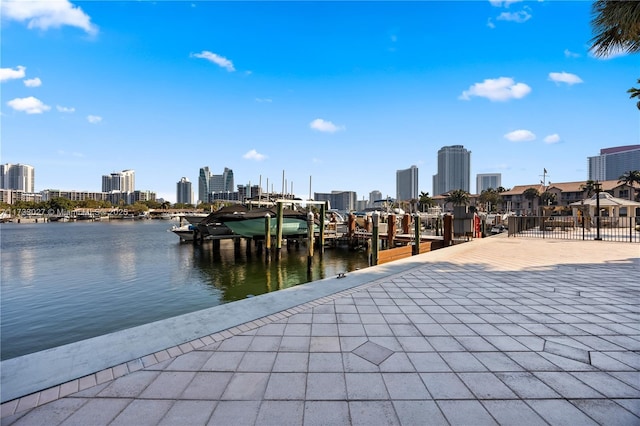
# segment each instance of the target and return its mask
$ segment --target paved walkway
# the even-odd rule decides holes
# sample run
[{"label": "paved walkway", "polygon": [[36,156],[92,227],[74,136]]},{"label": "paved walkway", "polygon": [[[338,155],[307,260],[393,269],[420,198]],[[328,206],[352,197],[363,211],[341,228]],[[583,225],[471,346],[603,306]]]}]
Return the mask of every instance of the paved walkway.
[{"label": "paved walkway", "polygon": [[[506,238],[501,235],[394,262],[395,272],[351,288],[218,332],[2,404],[2,425],[209,425],[336,425],[437,424],[470,425],[495,424],[640,425],[640,250],[637,244]],[[385,265],[349,274],[344,280],[331,279],[306,285],[310,288],[346,281],[353,275],[374,277]]]}]

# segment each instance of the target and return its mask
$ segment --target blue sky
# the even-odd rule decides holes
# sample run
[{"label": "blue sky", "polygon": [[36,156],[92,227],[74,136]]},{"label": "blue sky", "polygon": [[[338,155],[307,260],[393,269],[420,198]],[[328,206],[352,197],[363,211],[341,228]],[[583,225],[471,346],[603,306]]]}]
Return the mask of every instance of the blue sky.
[{"label": "blue sky", "polygon": [[100,191],[102,175],[130,168],[136,170],[136,189],[157,191],[158,196],[175,202],[175,185],[183,175],[192,181],[197,196],[198,168],[206,166],[219,175],[226,166],[234,170],[236,184],[268,184],[279,191],[284,171],[288,189],[306,198],[311,180],[312,191],[353,190],[363,200],[374,189],[394,198],[396,170],[418,166],[420,190],[432,193],[432,175],[437,172],[437,152],[442,146],[461,145],[471,151],[471,192],[478,173],[501,173],[504,187],[540,182],[544,168],[551,182],[587,180],[587,157],[598,155],[601,148],[639,143],[640,114],[626,92],[640,78],[638,55],[596,59],[589,53],[591,2],[573,1],[506,2],[502,1],[344,2],[93,1],[75,2],[51,0],[41,3],[30,1],[3,1],[1,37],[1,162],[30,164],[36,169],[36,191],[50,188]]}]

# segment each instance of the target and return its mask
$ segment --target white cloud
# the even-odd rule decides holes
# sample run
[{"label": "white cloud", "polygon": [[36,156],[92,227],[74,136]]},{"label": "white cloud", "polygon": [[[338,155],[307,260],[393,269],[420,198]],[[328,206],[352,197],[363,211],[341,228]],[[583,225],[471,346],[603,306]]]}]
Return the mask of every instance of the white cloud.
[{"label": "white cloud", "polygon": [[545,143],[550,144],[554,144],[560,142],[560,136],[556,133],[557,134],[552,134],[547,136],[543,139]]},{"label": "white cloud", "polygon": [[517,83],[511,78],[505,77],[501,77],[496,79],[486,79],[481,83],[476,83],[470,87],[460,95],[459,99],[466,100],[470,100],[471,95],[472,96],[484,97],[492,101],[506,101],[510,99],[518,99],[522,98],[531,92],[531,88],[526,83]]},{"label": "white cloud", "polygon": [[569,49],[565,49],[564,52],[564,56],[567,58],[575,58],[580,57],[580,54],[573,52],[572,53]]},{"label": "white cloud", "polygon": [[492,19],[488,17],[487,26],[492,29],[496,28],[496,26]]},{"label": "white cloud", "polygon": [[583,83],[583,80],[575,74],[568,73],[564,72],[553,72],[549,73],[549,80],[553,81],[557,83],[566,83],[570,85],[581,83]]},{"label": "white cloud", "polygon": [[344,130],[344,126],[337,126],[331,122],[319,118],[314,120],[310,124],[310,128],[319,131],[324,132],[333,133],[340,130]]},{"label": "white cloud", "polygon": [[227,69],[227,71],[231,72],[235,71],[232,61],[224,57],[209,51],[202,51],[201,53],[197,53],[190,55],[197,58],[205,59],[223,68]]},{"label": "white cloud", "polygon": [[10,68],[0,68],[0,82],[7,81],[13,79],[21,79],[25,77],[25,72],[26,68],[23,66],[18,66],[14,69]]},{"label": "white cloud", "polygon": [[75,108],[71,107],[66,107],[58,105],[56,107],[57,111],[65,113],[71,113],[75,112]]},{"label": "white cloud", "polygon": [[532,141],[536,139],[535,134],[528,130],[516,130],[511,132],[504,135],[506,139],[513,142],[517,142]]},{"label": "white cloud", "polygon": [[523,23],[531,18],[531,14],[524,10],[516,12],[503,12],[495,19],[499,20],[519,23]]},{"label": "white cloud", "polygon": [[28,114],[40,114],[46,111],[50,110],[50,106],[45,105],[42,101],[34,97],[29,97],[25,98],[18,98],[8,101],[6,104],[15,110],[24,112]]},{"label": "white cloud", "polygon": [[100,116],[92,115],[88,115],[87,117],[87,121],[92,124],[99,124],[104,119]]},{"label": "white cloud", "polygon": [[26,87],[38,87],[42,85],[42,82],[40,78],[36,77],[37,78],[30,79],[26,79],[23,81]]},{"label": "white cloud", "polygon": [[523,0],[489,0],[490,4],[495,7],[500,7],[504,6],[504,7],[508,8],[511,4],[519,2]]},{"label": "white cloud", "polygon": [[262,161],[267,158],[267,156],[259,153],[254,149],[252,149],[243,155],[243,159],[244,158],[249,160]]},{"label": "white cloud", "polygon": [[35,29],[47,30],[50,28],[59,28],[63,26],[71,26],[79,28],[92,35],[97,33],[97,26],[91,23],[91,18],[82,11],[82,9],[72,4],[67,0],[48,0],[44,1],[4,1],[1,3],[1,11],[4,18],[21,22],[27,22],[28,29]]}]

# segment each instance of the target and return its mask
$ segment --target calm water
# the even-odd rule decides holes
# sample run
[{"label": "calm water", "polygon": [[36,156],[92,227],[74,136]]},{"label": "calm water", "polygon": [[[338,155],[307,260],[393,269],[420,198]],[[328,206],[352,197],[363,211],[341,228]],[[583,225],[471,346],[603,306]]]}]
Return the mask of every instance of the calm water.
[{"label": "calm water", "polygon": [[316,253],[311,274],[307,274],[306,246],[282,250],[281,260],[268,263],[253,250],[248,256],[244,245],[236,252],[231,241],[222,241],[220,252],[214,253],[211,241],[198,245],[179,242],[179,238],[167,230],[177,222],[158,220],[126,221],[31,224],[0,224],[1,285],[0,304],[1,358],[6,359],[115,331],[245,298],[362,268],[368,266],[366,253],[349,251],[345,249],[326,249],[322,258]]}]

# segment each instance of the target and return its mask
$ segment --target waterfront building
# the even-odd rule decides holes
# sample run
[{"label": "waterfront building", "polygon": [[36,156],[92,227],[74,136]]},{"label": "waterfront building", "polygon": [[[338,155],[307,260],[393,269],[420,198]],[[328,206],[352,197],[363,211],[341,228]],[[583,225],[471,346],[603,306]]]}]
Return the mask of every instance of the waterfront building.
[{"label": "waterfront building", "polygon": [[0,202],[6,203],[10,205],[20,201],[27,202],[39,202],[43,201],[41,193],[31,193],[20,190],[0,189]]},{"label": "waterfront building", "polygon": [[409,169],[397,170],[396,175],[396,197],[397,201],[407,201],[413,199],[417,199],[419,190],[418,187],[418,168],[413,164]]},{"label": "waterfront building", "polygon": [[624,146],[606,148],[600,149],[600,155],[591,157],[588,157],[588,179],[593,181],[616,180],[627,171],[640,170],[640,145],[628,145]]},{"label": "waterfront building", "polygon": [[133,192],[135,189],[135,170],[124,170],[120,172],[114,172],[109,175],[102,175],[102,192],[110,192],[114,191],[125,192]]},{"label": "waterfront building", "polygon": [[433,194],[438,195],[446,193],[450,191],[461,189],[470,193],[470,165],[471,151],[466,150],[462,145],[444,146],[438,152],[438,169],[437,174],[433,175]]},{"label": "waterfront building", "polygon": [[480,194],[484,191],[488,189],[497,189],[502,186],[501,181],[501,173],[495,173],[491,174],[476,174],[476,194]]},{"label": "waterfront building", "polygon": [[211,193],[210,186],[211,173],[208,166],[200,168],[199,172],[198,185],[198,203],[205,203],[209,201],[209,194]]},{"label": "waterfront building", "polygon": [[24,191],[26,193],[34,193],[35,170],[33,166],[22,164],[12,164],[9,163],[0,165],[0,189]]},{"label": "waterfront building", "polygon": [[193,204],[192,195],[192,185],[188,178],[182,177],[178,183],[177,181],[176,188],[176,203],[189,204]]},{"label": "waterfront building", "polygon": [[352,211],[356,210],[357,194],[352,191],[335,191],[335,190],[330,193],[314,193],[314,201],[329,201],[329,208],[336,209],[342,211]]},{"label": "waterfront building", "polygon": [[51,200],[55,198],[62,198],[67,199],[73,201],[85,201],[89,200],[98,201],[108,201],[108,193],[104,192],[80,191],[73,190],[65,191],[57,189],[47,189],[42,191],[41,192],[43,201],[47,201]]}]

